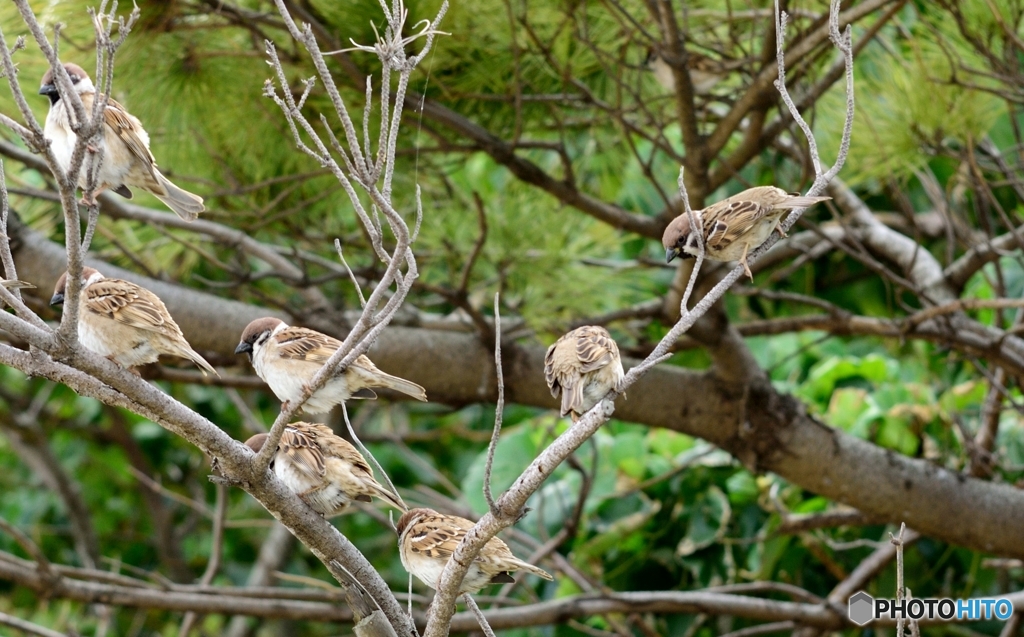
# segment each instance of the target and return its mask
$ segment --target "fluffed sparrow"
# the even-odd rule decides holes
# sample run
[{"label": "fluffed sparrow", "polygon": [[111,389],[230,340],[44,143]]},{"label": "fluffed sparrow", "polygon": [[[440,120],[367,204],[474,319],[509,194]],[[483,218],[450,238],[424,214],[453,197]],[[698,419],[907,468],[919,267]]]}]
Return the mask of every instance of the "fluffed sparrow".
[{"label": "fluffed sparrow", "polygon": [[[247,353],[255,370],[282,402],[297,401],[308,384],[341,344],[337,339],[307,328],[289,326],[278,318],[266,317],[251,322],[243,332],[235,353]],[[326,413],[333,407],[352,398],[377,398],[371,388],[388,388],[408,395],[420,401],[427,401],[425,390],[415,383],[382,372],[365,355],[361,355],[311,396],[302,407],[303,413]]]},{"label": "fluffed sparrow", "polygon": [[[129,186],[140,188],[152,194],[184,220],[192,221],[204,210],[203,199],[176,186],[159,171],[149,148],[149,136],[138,119],[113,99],[108,99],[104,115],[104,129],[102,139],[103,156],[95,192],[84,192],[84,201],[91,205],[102,191],[109,189],[126,198],[133,198]],[[49,68],[43,78],[39,92],[50,99],[50,109],[45,121],[44,132],[59,163],[65,171],[69,168],[77,137],[71,126],[70,109],[61,98],[54,81],[53,70]],[[97,92],[87,73],[78,65],[70,63],[63,65],[87,113],[91,113]],[[79,187],[87,188],[87,177],[84,163],[79,175]]]},{"label": "fluffed sparrow", "polygon": [[[717,83],[723,79],[728,70],[725,65],[718,63],[706,56],[693,52],[688,52],[686,69],[690,76],[695,95],[707,95]],[[672,68],[665,59],[656,49],[652,48],[649,52],[646,61],[646,66],[652,73],[657,82],[665,89],[671,92],[675,92],[675,78]]]},{"label": "fluffed sparrow", "polygon": [[[475,523],[461,517],[442,514],[427,508],[416,508],[404,513],[398,521],[396,529],[399,536],[400,556],[403,566],[425,584],[436,590],[443,570],[459,544]],[[506,543],[499,538],[495,537],[488,541],[470,566],[460,588],[459,593],[475,593],[489,584],[514,583],[511,573],[524,570],[550,581],[554,578],[545,571],[514,556]]]},{"label": "fluffed sparrow", "polygon": [[561,398],[560,415],[570,414],[574,423],[598,403],[622,380],[624,373],[617,345],[605,328],[598,326],[582,326],[565,334],[548,348],[545,358],[545,380],[554,398]]},{"label": "fluffed sparrow", "polygon": [[[376,497],[403,511],[407,509],[396,496],[379,483],[363,457],[353,445],[337,435],[326,425],[296,421],[286,426],[272,464],[276,476],[312,508],[325,517],[332,517],[344,513],[354,501],[370,502],[372,497]],[[268,434],[260,433],[249,438],[245,443],[255,453],[260,453]]]},{"label": "fluffed sparrow", "polygon": [[[748,277],[754,280],[747,261],[747,254],[765,242],[773,231],[778,231],[781,237],[786,237],[780,226],[781,220],[788,210],[807,207],[832,198],[828,197],[813,197],[787,193],[782,189],[771,186],[762,186],[749,189],[695,212],[698,222],[702,224],[706,259],[717,261],[739,261]],[[684,213],[670,222],[663,233],[663,245],[666,250],[666,261],[670,262],[677,257],[686,258],[695,257],[699,252],[696,235],[691,233],[689,217]]]},{"label": "fluffed sparrow", "polygon": [[[108,279],[90,266],[82,269],[82,289],[79,299],[78,332],[79,340],[84,347],[125,367],[130,368],[155,362],[161,354],[190,359],[206,373],[219,374],[203,357],[193,350],[161,300],[152,292],[134,283],[119,279]],[[63,305],[68,276],[66,272],[58,279],[50,305]]]}]

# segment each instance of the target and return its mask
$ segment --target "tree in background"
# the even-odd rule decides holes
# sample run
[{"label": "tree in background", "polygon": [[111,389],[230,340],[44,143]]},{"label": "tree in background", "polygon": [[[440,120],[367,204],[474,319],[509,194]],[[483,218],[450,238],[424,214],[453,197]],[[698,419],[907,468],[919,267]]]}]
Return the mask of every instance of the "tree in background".
[{"label": "tree in background", "polygon": [[[352,44],[373,43],[386,26],[379,3],[281,2],[206,2],[142,3],[140,19],[116,57],[113,94],[148,126],[162,170],[207,200],[208,212],[195,224],[182,223],[152,200],[103,197],[90,249],[108,272],[141,279],[162,297],[194,347],[224,371],[220,381],[168,364],[143,371],[176,400],[114,368],[3,323],[2,374],[4,453],[2,576],[11,593],[0,610],[55,629],[114,634],[250,634],[295,631],[326,635],[376,609],[354,598],[366,590],[401,633],[394,595],[408,586],[386,518],[370,508],[334,521],[341,535],[248,465],[248,456],[231,443],[280,420],[279,406],[232,353],[248,320],[271,312],[342,338],[362,328],[358,288],[402,290],[406,300],[369,352],[379,367],[424,385],[432,404],[366,403],[351,407],[352,425],[408,500],[507,527],[522,509],[489,505],[482,488],[497,391],[493,297],[500,292],[504,420],[490,482],[499,495],[566,430],[542,381],[544,347],[575,324],[606,324],[633,366],[668,336],[673,358],[652,369],[617,402],[613,421],[588,418],[594,433],[532,494],[528,516],[504,535],[517,553],[557,574],[555,584],[519,583],[478,599],[495,630],[601,634],[821,633],[849,629],[843,604],[856,589],[894,596],[896,551],[887,534],[907,522],[906,584],[916,597],[987,595],[1020,591],[1024,498],[1013,485],[1022,472],[1020,297],[1019,9],[1012,3],[913,4],[867,0],[842,8],[838,27],[851,26],[858,102],[849,162],[827,191],[835,205],[817,207],[753,264],[755,282],[734,284],[722,299],[707,294],[737,281],[737,268],[704,263],[692,298],[716,303],[679,315],[692,261],[667,268],[658,239],[667,222],[684,211],[675,183],[681,166],[694,209],[760,183],[804,191],[824,169],[812,158],[837,156],[846,112],[844,63],[829,40],[828,7],[820,2],[787,3],[786,86],[822,148],[811,149],[776,88],[776,30],[771,6],[713,2],[459,3],[436,28],[444,31],[410,77],[403,102],[393,66],[391,104],[404,103],[388,200],[414,233],[418,196],[424,213],[413,249],[416,269],[390,269],[380,250],[403,256],[402,223],[387,216],[377,243],[371,193],[350,197],[332,167],[298,152],[289,122],[304,119],[321,139],[345,135],[332,94],[309,54],[287,16],[311,28],[328,74],[353,115],[358,146],[366,120],[374,150],[379,130],[379,81],[385,62]],[[58,179],[12,134],[1,145],[12,210],[7,226],[18,276],[47,293],[67,262],[57,242],[79,238]],[[90,67],[97,35],[82,2],[34,6],[45,27],[62,20],[61,58]],[[47,105],[30,90],[48,63],[32,46],[14,56],[30,105],[41,118]],[[438,14],[439,2],[411,3],[402,36],[410,38]],[[260,499],[208,482],[209,465],[198,448],[213,452],[225,474]],[[358,553],[367,557],[388,587],[374,589],[366,572],[344,574]],[[26,31],[20,12],[10,5],[0,15],[7,40]],[[428,601],[417,583],[411,603],[422,629]],[[298,535],[320,562],[268,518],[261,503]],[[57,319],[30,290],[24,309]],[[477,630],[476,617],[458,612],[452,630]],[[267,68],[266,40],[275,42],[279,71]],[[262,96],[269,77],[286,111]],[[422,38],[404,43],[406,56],[424,51]],[[353,201],[361,201],[371,223],[360,225]],[[14,118],[19,110],[7,94],[1,111]],[[700,315],[681,339],[671,329]],[[995,635],[1004,627],[982,623],[971,628]]]}]

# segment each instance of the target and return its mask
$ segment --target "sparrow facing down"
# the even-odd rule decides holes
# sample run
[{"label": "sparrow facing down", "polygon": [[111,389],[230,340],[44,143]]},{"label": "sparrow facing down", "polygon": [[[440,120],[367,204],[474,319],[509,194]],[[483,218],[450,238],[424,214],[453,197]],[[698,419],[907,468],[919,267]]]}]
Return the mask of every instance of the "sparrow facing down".
[{"label": "sparrow facing down", "polygon": [[[174,185],[159,171],[149,148],[149,137],[139,120],[113,99],[108,99],[104,115],[104,127],[101,144],[104,151],[99,169],[96,191],[83,193],[85,202],[91,205],[102,191],[109,189],[129,199],[133,196],[129,186],[140,188],[155,196],[185,221],[193,221],[204,210],[203,199]],[[44,132],[59,163],[66,172],[69,168],[77,137],[71,127],[70,110],[61,98],[54,81],[53,70],[49,68],[43,78],[39,92],[50,99],[50,109],[45,121]],[[87,73],[78,65],[69,63],[64,66],[87,113],[91,113],[97,92]],[[87,188],[85,163],[78,178],[80,188]],[[99,149],[89,148],[94,152]]]},{"label": "sparrow facing down", "polygon": [[[354,501],[370,502],[372,497],[376,497],[403,511],[407,509],[396,496],[378,482],[364,458],[352,444],[338,436],[326,425],[303,422],[287,424],[272,463],[275,475],[312,508],[326,518],[344,513]],[[249,438],[245,443],[255,453],[260,453],[268,434],[260,433]]]},{"label": "sparrow facing down", "polygon": [[[396,529],[399,536],[400,556],[403,566],[425,584],[436,590],[443,570],[459,544],[475,523],[461,517],[442,514],[427,508],[415,508],[404,513],[398,521]],[[506,543],[497,536],[488,541],[470,566],[460,588],[459,593],[475,593],[489,584],[514,583],[511,573],[524,570],[550,581],[554,578],[545,571],[514,556]]]},{"label": "sparrow facing down", "polygon": [[598,326],[582,326],[565,334],[548,348],[545,359],[545,379],[554,398],[561,398],[560,416],[570,414],[574,423],[598,403],[622,380],[624,373],[617,345],[605,328]]},{"label": "sparrow facing down", "polygon": [[[282,402],[298,401],[308,383],[341,345],[338,340],[310,329],[290,326],[277,318],[265,317],[251,322],[243,332],[235,354],[246,352],[255,370]],[[364,355],[360,355],[346,368],[332,378],[309,398],[302,407],[303,413],[328,413],[332,407],[353,398],[377,398],[371,388],[390,388],[423,402],[427,400],[425,390],[415,383],[382,372]]]},{"label": "sparrow facing down", "polygon": [[[702,227],[706,258],[715,261],[739,261],[748,277],[753,278],[747,260],[748,253],[766,241],[772,232],[777,230],[782,237],[786,236],[780,227],[781,219],[788,210],[807,207],[832,198],[794,195],[772,186],[763,186],[748,189],[694,213]],[[663,233],[663,245],[666,250],[666,258],[669,263],[677,257],[686,258],[698,256],[699,250],[696,236],[690,230],[690,222],[688,214],[684,213],[670,222]]]},{"label": "sparrow facing down", "polygon": [[[136,284],[121,279],[108,279],[90,266],[82,269],[82,288],[79,301],[78,331],[79,340],[84,347],[125,367],[130,368],[155,362],[161,354],[189,359],[206,373],[219,374],[203,357],[193,350],[161,300],[152,292]],[[66,272],[58,279],[50,305],[61,305],[64,301],[67,279]]]}]

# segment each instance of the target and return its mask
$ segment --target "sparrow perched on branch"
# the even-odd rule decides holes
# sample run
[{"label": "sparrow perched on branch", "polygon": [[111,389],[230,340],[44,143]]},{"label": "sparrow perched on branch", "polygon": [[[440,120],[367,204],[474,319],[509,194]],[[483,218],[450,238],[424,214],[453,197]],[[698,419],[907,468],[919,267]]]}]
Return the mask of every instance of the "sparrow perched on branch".
[{"label": "sparrow perched on branch", "polygon": [[[729,70],[726,65],[704,55],[690,51],[687,55],[686,69],[690,76],[694,94],[699,95],[706,95],[723,79]],[[675,77],[671,66],[657,49],[651,48],[648,53],[645,64],[659,84],[668,91],[675,92]]]},{"label": "sparrow perched on branch", "polygon": [[[706,258],[715,261],[739,261],[748,277],[753,278],[747,259],[748,253],[765,242],[773,231],[778,231],[781,237],[787,236],[780,227],[781,220],[788,210],[807,207],[832,198],[804,196],[786,193],[782,189],[770,186],[762,186],[749,189],[693,213],[701,225]],[[695,257],[699,254],[697,235],[691,232],[689,216],[685,212],[669,223],[664,232],[663,239],[667,263],[678,257],[684,258]]]},{"label": "sparrow perched on branch", "polygon": [[[149,148],[149,136],[138,119],[113,99],[108,99],[104,115],[104,125],[101,145],[103,152],[95,192],[84,192],[84,201],[91,206],[102,191],[109,189],[126,198],[133,198],[129,187],[136,187],[152,194],[184,220],[193,222],[204,209],[203,199],[176,186],[159,171]],[[55,84],[53,70],[49,68],[43,77],[39,93],[50,99],[50,109],[45,121],[44,134],[49,141],[58,162],[65,171],[69,169],[77,135],[71,126],[70,107],[62,100]],[[70,63],[63,65],[87,113],[91,114],[97,91],[87,73],[78,65]],[[79,186],[84,190],[87,186],[86,162],[78,177]],[[100,149],[90,148],[94,153]]]},{"label": "sparrow perched on branch", "polygon": [[545,379],[554,398],[561,398],[560,415],[570,414],[574,423],[598,403],[622,380],[624,373],[617,345],[605,328],[598,326],[584,326],[575,329],[564,335],[548,348],[545,359]]},{"label": "sparrow perched on branch", "polygon": [[[306,387],[320,369],[341,345],[340,341],[311,329],[289,326],[278,318],[266,317],[251,322],[243,332],[235,353],[246,353],[257,374],[266,382],[277,397],[285,403],[298,400]],[[303,413],[326,413],[333,407],[352,398],[377,398],[371,388],[390,388],[423,402],[427,400],[425,390],[415,383],[382,372],[364,355],[360,355],[345,369],[339,372],[305,402],[302,408]]]},{"label": "sparrow perched on branch", "polygon": [[[326,425],[296,421],[286,426],[272,464],[275,475],[312,508],[325,517],[332,517],[344,513],[354,501],[370,502],[372,497],[376,497],[405,512],[407,508],[396,496],[377,481],[365,459],[353,445],[337,435]],[[259,453],[266,441],[267,433],[260,433],[249,438],[245,443],[254,453]]]},{"label": "sparrow perched on branch", "polygon": [[[415,508],[404,513],[398,521],[396,529],[399,536],[400,557],[404,567],[430,588],[437,589],[442,572],[459,544],[474,524],[465,518],[442,514],[427,508]],[[495,537],[488,541],[470,566],[460,588],[459,593],[475,593],[487,585],[515,582],[511,574],[522,569],[550,581],[554,579],[549,573],[514,556],[506,543],[499,538]]]},{"label": "sparrow perched on branch", "polygon": [[[193,350],[161,300],[152,292],[126,280],[108,279],[90,266],[82,269],[82,288],[79,299],[78,337],[84,347],[125,367],[130,368],[156,362],[161,354],[181,357],[192,361],[206,373],[219,374],[203,357]],[[50,305],[63,305],[68,277],[66,271],[57,281]]]}]

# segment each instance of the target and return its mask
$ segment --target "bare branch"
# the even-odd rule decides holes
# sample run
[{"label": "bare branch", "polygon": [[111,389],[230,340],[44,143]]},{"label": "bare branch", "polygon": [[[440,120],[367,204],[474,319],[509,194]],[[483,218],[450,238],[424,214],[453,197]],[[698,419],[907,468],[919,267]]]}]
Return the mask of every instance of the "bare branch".
[{"label": "bare branch", "polygon": [[500,296],[497,292],[494,299],[494,336],[495,340],[494,355],[498,395],[495,411],[495,423],[488,447],[485,465],[483,487],[484,496],[492,513],[497,515],[496,508],[491,486],[491,480],[494,457],[501,431],[504,407],[504,383],[501,354]]}]

